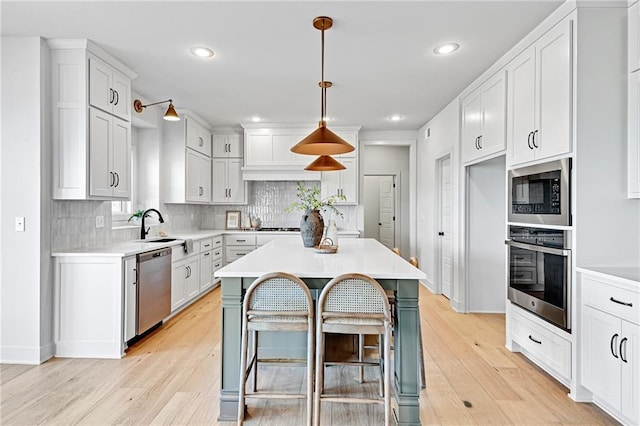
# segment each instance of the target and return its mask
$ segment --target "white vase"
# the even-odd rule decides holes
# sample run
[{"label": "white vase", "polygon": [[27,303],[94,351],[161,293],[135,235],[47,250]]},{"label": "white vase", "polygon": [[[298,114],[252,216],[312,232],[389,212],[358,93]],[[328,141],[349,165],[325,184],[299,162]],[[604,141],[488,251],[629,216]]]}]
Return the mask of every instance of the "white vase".
[{"label": "white vase", "polygon": [[332,245],[337,246],[338,244],[338,234],[337,227],[335,223],[335,220],[329,220],[329,224],[326,231],[326,235],[325,238],[327,238],[331,240],[332,241]]}]

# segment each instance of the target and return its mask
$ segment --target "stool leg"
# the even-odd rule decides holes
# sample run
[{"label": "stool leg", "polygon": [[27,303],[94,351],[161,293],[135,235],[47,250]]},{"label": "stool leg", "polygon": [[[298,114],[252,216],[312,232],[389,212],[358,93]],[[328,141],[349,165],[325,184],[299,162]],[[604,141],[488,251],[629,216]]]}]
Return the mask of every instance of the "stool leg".
[{"label": "stool leg", "polygon": [[391,389],[390,382],[391,384],[390,353],[390,326],[387,322],[385,329],[384,340],[384,395],[385,417],[385,425],[390,426],[391,422]]},{"label": "stool leg", "polygon": [[313,410],[313,396],[314,374],[314,344],[315,337],[314,330],[314,323],[313,318],[310,314],[308,322],[307,356],[307,425],[312,426]]},{"label": "stool leg", "polygon": [[[359,333],[358,338],[358,360],[359,362],[363,362],[364,356],[364,335]],[[364,382],[364,366],[360,366],[359,369],[359,382],[362,383]]]},{"label": "stool leg", "polygon": [[316,351],[315,374],[316,379],[315,381],[314,410],[313,421],[315,426],[320,426],[321,410],[321,394],[323,390],[324,370],[324,334],[322,330],[322,326],[319,321],[316,330]]},{"label": "stool leg", "polygon": [[382,398],[384,395],[384,363],[386,359],[386,355],[384,353],[384,335],[378,335],[378,342],[379,368],[380,376],[379,383],[379,394]]},{"label": "stool leg", "polygon": [[251,392],[256,392],[257,388],[258,363],[258,356],[257,352],[258,342],[258,332],[253,329],[251,333],[252,337],[252,349],[251,351],[252,357],[248,358],[252,360],[255,356],[255,360],[253,364],[253,376],[251,382]]},{"label": "stool leg", "polygon": [[247,376],[246,372],[248,341],[248,335],[246,317],[243,317],[241,343],[241,353],[240,366],[239,385],[238,408],[238,424],[241,425],[243,424],[245,408],[245,381]]}]

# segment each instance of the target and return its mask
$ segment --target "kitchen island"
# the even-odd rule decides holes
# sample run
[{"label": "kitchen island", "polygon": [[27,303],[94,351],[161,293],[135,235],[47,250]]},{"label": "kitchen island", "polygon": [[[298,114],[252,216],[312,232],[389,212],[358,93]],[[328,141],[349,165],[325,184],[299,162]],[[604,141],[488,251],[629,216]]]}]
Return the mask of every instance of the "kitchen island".
[{"label": "kitchen island", "polygon": [[[288,272],[298,276],[309,286],[315,298],[330,279],[345,273],[363,273],[375,278],[384,288],[396,290],[396,317],[394,345],[394,366],[392,407],[397,424],[420,425],[419,408],[420,375],[419,370],[418,339],[418,292],[419,280],[426,278],[425,274],[394,253],[374,239],[349,239],[341,240],[338,252],[334,254],[321,254],[314,252],[313,248],[304,248],[299,235],[273,241],[263,246],[219,270],[214,274],[222,280],[222,369],[220,401],[220,421],[235,421],[237,417],[242,299],[244,292],[256,278],[267,273],[279,271]],[[261,356],[305,357],[305,337],[290,336],[280,340],[275,336],[260,340]]]}]

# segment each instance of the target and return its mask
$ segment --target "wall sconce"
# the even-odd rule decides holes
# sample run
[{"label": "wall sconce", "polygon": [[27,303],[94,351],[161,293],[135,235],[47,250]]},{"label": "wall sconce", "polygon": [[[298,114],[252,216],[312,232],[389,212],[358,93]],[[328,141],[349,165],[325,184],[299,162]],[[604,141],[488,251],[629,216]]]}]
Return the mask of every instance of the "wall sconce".
[{"label": "wall sconce", "polygon": [[169,101],[169,106],[163,118],[169,121],[179,121],[180,118],[174,107],[172,103],[172,99],[156,102],[145,105],[144,106],[140,100],[136,99],[133,103],[134,109],[137,113],[142,113],[144,108],[155,105],[161,104]]}]

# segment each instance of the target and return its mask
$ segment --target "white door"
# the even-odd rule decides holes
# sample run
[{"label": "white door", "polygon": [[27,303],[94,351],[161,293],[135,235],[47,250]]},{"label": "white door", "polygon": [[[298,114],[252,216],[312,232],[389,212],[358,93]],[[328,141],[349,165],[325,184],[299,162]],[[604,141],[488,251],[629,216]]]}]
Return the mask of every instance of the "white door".
[{"label": "white door", "polygon": [[113,134],[111,158],[112,162],[111,170],[114,174],[115,180],[113,187],[113,197],[129,198],[131,194],[131,147],[130,124],[131,123],[115,118],[113,120]]},{"label": "white door", "polygon": [[90,195],[101,197],[110,197],[115,180],[115,176],[109,168],[109,148],[112,138],[112,118],[106,113],[94,108],[90,108],[89,134],[90,182]]},{"label": "white door", "polygon": [[242,178],[242,159],[228,159],[227,162],[227,167],[228,197],[229,197],[227,201],[231,203],[242,203],[245,199],[245,184]]},{"label": "white door", "polygon": [[379,182],[379,240],[382,244],[391,249],[395,246],[395,192],[394,176],[381,176]]},{"label": "white door", "polygon": [[531,136],[535,128],[535,49],[532,47],[526,50],[513,60],[508,71],[508,108],[510,112],[510,119],[508,125],[508,138],[512,145],[510,165],[532,160],[534,156]]},{"label": "white door", "polygon": [[200,174],[199,168],[200,164],[199,159],[199,154],[188,148],[186,148],[186,201],[192,201],[196,202],[201,201],[199,184]]},{"label": "white door", "polygon": [[212,202],[217,203],[225,203],[227,200],[228,189],[227,186],[227,160],[225,159],[214,158],[212,161],[213,162],[212,169],[213,180],[212,189]]},{"label": "white door", "polygon": [[448,156],[439,160],[439,180],[440,184],[439,193],[439,204],[440,208],[439,217],[440,230],[438,232],[440,243],[440,276],[441,290],[443,295],[449,298],[451,297],[452,263],[452,229],[451,225],[452,209],[451,158]]}]

